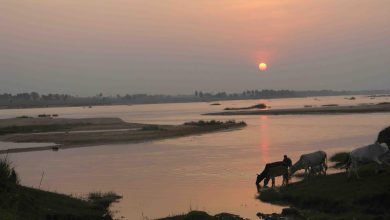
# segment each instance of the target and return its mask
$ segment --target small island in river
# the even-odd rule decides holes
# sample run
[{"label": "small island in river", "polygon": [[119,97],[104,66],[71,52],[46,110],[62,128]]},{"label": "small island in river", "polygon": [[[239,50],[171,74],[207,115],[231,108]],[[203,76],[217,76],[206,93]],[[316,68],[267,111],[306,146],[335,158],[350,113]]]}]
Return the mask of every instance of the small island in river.
[{"label": "small island in river", "polygon": [[341,114],[364,113],[371,113],[390,112],[390,103],[379,103],[377,104],[365,104],[349,106],[324,105],[320,107],[316,107],[307,105],[303,108],[274,109],[250,110],[243,110],[229,111],[208,113],[204,115],[293,115],[316,114]]},{"label": "small island in river", "polygon": [[149,124],[131,123],[125,122],[118,118],[95,118],[73,119],[45,117],[46,118],[40,118],[18,117],[20,118],[4,119],[0,119],[0,141],[5,142],[45,143],[52,143],[56,145],[50,146],[23,148],[19,148],[0,150],[0,154],[32,151],[51,150],[56,150],[68,148],[91,146],[104,144],[121,143],[135,143],[161,139],[185,136],[238,128],[246,126],[245,122],[226,121],[226,122],[212,120],[206,121],[187,122],[181,125],[163,125]]}]

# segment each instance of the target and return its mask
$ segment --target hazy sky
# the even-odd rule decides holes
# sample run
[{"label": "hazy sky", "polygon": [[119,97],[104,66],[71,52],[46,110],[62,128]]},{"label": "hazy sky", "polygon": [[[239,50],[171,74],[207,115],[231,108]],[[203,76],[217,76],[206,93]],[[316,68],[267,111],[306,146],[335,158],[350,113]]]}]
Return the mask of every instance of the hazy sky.
[{"label": "hazy sky", "polygon": [[[213,91],[240,91],[246,89],[346,89],[350,90],[373,89],[390,89],[390,1],[326,0],[261,0],[249,1],[231,0],[135,0],[0,0],[0,92],[27,92],[31,91],[91,95],[101,92],[105,94],[146,93],[161,93],[166,94],[191,93],[196,90]],[[258,62],[267,62],[269,69],[265,72],[259,72]]]}]

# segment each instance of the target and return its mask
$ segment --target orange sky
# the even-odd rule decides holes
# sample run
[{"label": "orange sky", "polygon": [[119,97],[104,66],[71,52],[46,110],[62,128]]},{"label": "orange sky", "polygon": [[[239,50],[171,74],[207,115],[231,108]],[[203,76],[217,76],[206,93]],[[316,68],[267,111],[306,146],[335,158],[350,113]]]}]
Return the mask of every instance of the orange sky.
[{"label": "orange sky", "polygon": [[[281,88],[294,89],[386,89],[390,83],[389,77],[390,33],[390,1],[308,1],[273,0],[265,1],[177,1],[168,0],[164,1],[85,0],[81,1],[63,0],[25,0],[21,1],[2,1],[0,8],[0,53],[1,79],[0,92],[17,92],[21,90],[41,90],[45,92],[74,92],[82,94],[94,94],[101,90],[111,94],[132,92],[166,93],[192,93],[194,89],[235,91],[243,89]],[[266,76],[258,73],[258,62],[268,62],[269,69]],[[307,80],[303,85],[302,78]]]}]

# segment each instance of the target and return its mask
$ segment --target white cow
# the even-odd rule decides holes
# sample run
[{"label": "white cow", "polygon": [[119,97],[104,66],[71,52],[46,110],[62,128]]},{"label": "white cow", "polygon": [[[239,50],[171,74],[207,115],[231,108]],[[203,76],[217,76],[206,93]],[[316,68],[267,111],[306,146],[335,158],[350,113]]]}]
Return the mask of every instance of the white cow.
[{"label": "white cow", "polygon": [[292,175],[297,171],[301,169],[305,169],[305,174],[313,168],[316,167],[315,169],[319,166],[321,166],[325,169],[324,174],[326,174],[327,164],[327,156],[326,152],[322,151],[317,151],[315,152],[301,155],[300,159],[290,168],[290,174]]},{"label": "white cow", "polygon": [[350,177],[351,173],[354,172],[357,178],[360,178],[358,174],[358,165],[367,163],[374,162],[378,165],[377,169],[378,168],[384,163],[388,165],[390,165],[386,160],[389,149],[385,143],[379,144],[380,143],[375,143],[370,145],[361,147],[356,149],[351,152],[350,153],[349,159],[347,167],[347,176]]}]

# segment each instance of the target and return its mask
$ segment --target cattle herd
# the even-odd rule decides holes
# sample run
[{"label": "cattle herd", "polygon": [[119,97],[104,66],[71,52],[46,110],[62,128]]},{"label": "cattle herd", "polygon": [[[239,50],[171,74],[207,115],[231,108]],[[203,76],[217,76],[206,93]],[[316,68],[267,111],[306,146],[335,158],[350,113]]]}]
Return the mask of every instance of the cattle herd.
[{"label": "cattle herd", "polygon": [[[283,185],[287,185],[289,178],[299,170],[305,169],[305,176],[325,175],[328,167],[327,162],[327,154],[323,151],[317,151],[315,152],[301,155],[298,161],[291,166],[282,162],[276,162],[268,164],[262,174],[257,177],[256,184],[259,191],[260,189],[260,183],[263,178],[264,180],[264,186],[267,186],[269,180],[272,179],[272,187],[275,187],[275,177],[279,176],[283,176]],[[390,167],[390,126],[380,132],[376,141],[372,144],[357,148],[350,152],[345,165],[347,176],[349,179],[354,174],[356,178],[360,178],[358,174],[358,167],[362,164],[375,163],[378,171],[385,166]]]}]

